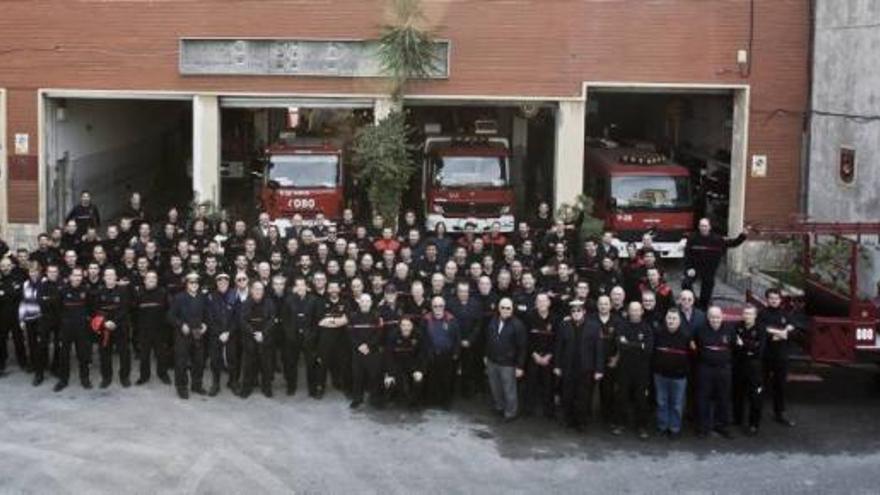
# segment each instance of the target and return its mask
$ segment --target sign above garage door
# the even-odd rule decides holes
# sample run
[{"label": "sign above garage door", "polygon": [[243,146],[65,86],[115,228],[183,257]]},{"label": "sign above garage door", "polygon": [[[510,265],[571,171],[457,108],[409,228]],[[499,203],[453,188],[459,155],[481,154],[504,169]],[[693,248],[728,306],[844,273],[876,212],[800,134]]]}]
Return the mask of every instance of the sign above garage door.
[{"label": "sign above garage door", "polygon": [[[186,38],[180,39],[179,68],[181,75],[272,75],[338,77],[384,77],[378,53],[379,42],[371,40],[264,39]],[[436,64],[430,78],[443,79],[449,76],[449,51],[450,45],[448,41],[439,41],[435,43]]]}]

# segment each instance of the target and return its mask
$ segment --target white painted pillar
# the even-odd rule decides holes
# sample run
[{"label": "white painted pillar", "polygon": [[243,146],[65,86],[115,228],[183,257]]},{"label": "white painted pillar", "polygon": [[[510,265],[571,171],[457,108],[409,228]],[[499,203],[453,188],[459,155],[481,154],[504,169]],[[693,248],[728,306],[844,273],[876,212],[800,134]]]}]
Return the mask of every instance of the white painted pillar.
[{"label": "white painted pillar", "polygon": [[396,105],[392,99],[387,97],[379,98],[374,100],[374,123],[378,123],[390,114],[396,107]]},{"label": "white painted pillar", "polygon": [[194,95],[193,101],[193,183],[194,199],[199,202],[210,201],[219,208],[220,194],[220,115],[219,98],[214,95]]},{"label": "white painted pillar", "polygon": [[554,177],[554,208],[558,208],[563,203],[573,203],[578,195],[582,194],[584,174],[585,126],[585,119],[586,101],[560,101],[556,116],[556,131]]},{"label": "white painted pillar", "polygon": [[[730,185],[728,221],[728,236],[737,236],[745,227],[745,203],[747,178],[749,174],[748,146],[749,140],[749,103],[750,95],[749,88],[734,90],[733,120],[732,135]],[[729,250],[727,256],[728,269],[738,273],[745,273],[748,268],[745,262],[745,256],[746,246],[742,248]]]}]

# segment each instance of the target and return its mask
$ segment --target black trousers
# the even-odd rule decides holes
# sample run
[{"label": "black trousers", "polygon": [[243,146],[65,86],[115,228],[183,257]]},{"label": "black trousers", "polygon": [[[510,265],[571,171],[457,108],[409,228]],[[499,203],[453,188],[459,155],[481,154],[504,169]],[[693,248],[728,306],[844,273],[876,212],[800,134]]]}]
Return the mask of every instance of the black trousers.
[{"label": "black trousers", "polygon": [[91,348],[92,344],[91,335],[86,322],[79,326],[75,325],[62,325],[59,331],[60,348],[56,360],[58,363],[58,377],[61,382],[68,383],[70,374],[71,358],[70,360],[71,348],[74,348],[79,367],[79,375],[81,382],[85,382],[89,377],[89,367],[91,360]]},{"label": "black trousers", "polygon": [[131,368],[130,328],[117,322],[117,328],[110,332],[109,340],[106,346],[101,346],[99,350],[100,366],[102,379],[106,381],[112,380],[113,370],[113,354],[115,350],[119,354],[120,364],[119,376],[121,381],[129,379]]},{"label": "black trousers", "polygon": [[402,371],[390,375],[394,377],[394,384],[385,388],[385,400],[396,400],[400,402],[404,402],[409,406],[417,406],[421,404],[423,400],[425,381],[424,375],[420,381],[416,381],[412,375],[415,370],[400,370]]},{"label": "black trousers", "polygon": [[14,312],[0,316],[0,370],[5,369],[8,358],[7,343],[11,332],[14,346],[14,350],[18,365],[23,369],[27,369],[29,365],[26,345],[23,330],[20,328],[17,316]]},{"label": "black trousers", "polygon": [[545,366],[538,366],[530,357],[526,367],[525,393],[523,394],[522,409],[526,414],[531,414],[535,413],[538,405],[540,404],[544,415],[551,418],[554,414],[554,377],[551,365]]},{"label": "black trousers", "polygon": [[452,401],[456,375],[456,363],[451,353],[435,354],[431,360],[427,376],[427,380],[426,387],[429,400],[432,404],[444,407],[449,407]]},{"label": "black trousers", "polygon": [[218,351],[222,354],[217,358],[225,357],[225,362],[229,375],[229,382],[232,384],[237,384],[241,381],[242,371],[243,347],[241,334],[237,329],[229,332],[229,338],[225,344],[219,343]]},{"label": "black trousers", "polygon": [[[46,318],[45,315],[41,319],[41,331],[46,340],[46,360],[48,368],[53,374],[57,376],[58,368],[59,365],[58,360],[60,353],[61,341],[59,333],[60,322],[56,314],[50,318]],[[50,355],[51,348],[51,357]]]},{"label": "black trousers", "polygon": [[594,371],[590,370],[585,370],[562,375],[562,405],[566,423],[568,426],[578,427],[589,423],[592,419],[593,399],[596,382],[594,379]]},{"label": "black trousers", "polygon": [[617,374],[617,395],[615,400],[617,408],[617,419],[621,425],[633,425],[639,429],[647,428],[649,421],[649,409],[648,390],[652,375],[647,367],[639,366],[618,367]]},{"label": "black trousers", "polygon": [[225,343],[219,339],[219,334],[210,329],[206,335],[206,348],[208,364],[212,374],[212,379],[219,383],[220,376],[223,370],[228,370],[230,382],[237,382],[238,375],[234,374],[238,367],[237,339],[232,338],[234,333],[230,332]]},{"label": "black trousers", "polygon": [[353,400],[363,401],[365,391],[369,391],[371,401],[379,400],[381,387],[381,356],[377,349],[371,349],[369,353],[365,355],[355,349],[352,354],[352,396]]},{"label": "black trousers", "polygon": [[612,424],[616,422],[615,417],[616,412],[615,405],[618,368],[611,368],[606,366],[603,378],[599,384],[599,389],[600,409],[602,420],[607,423]]},{"label": "black trousers", "polygon": [[317,351],[315,343],[311,340],[302,335],[292,337],[285,337],[282,349],[282,360],[284,364],[284,374],[289,391],[295,391],[298,384],[298,372],[300,355],[305,362],[305,366],[307,385],[310,394],[315,394],[319,387],[323,389],[323,384],[320,384],[318,379],[319,373],[319,363]]},{"label": "black trousers", "polygon": [[271,390],[274,373],[275,361],[275,352],[274,347],[267,337],[262,343],[256,342],[252,336],[242,335],[242,357],[241,362],[242,384],[242,393],[246,394],[251,392],[256,384],[257,375],[259,374],[261,387],[264,390]]},{"label": "black trousers", "polygon": [[42,377],[48,365],[48,354],[49,342],[47,328],[41,323],[41,319],[38,319],[25,322],[26,330],[28,351],[30,358],[30,362],[33,372]]},{"label": "black trousers", "polygon": [[461,371],[460,380],[460,392],[463,397],[467,398],[484,389],[484,382],[485,374],[484,365],[482,359],[482,353],[474,347],[473,341],[470,347],[466,348],[462,347],[460,357],[460,367]]},{"label": "black trousers", "polygon": [[206,349],[206,341],[207,333],[196,339],[192,334],[184,335],[179,331],[175,332],[174,354],[175,376],[174,378],[175,384],[178,388],[185,388],[189,386],[191,377],[192,388],[198,388],[202,386],[205,365]]},{"label": "black trousers", "polygon": [[328,371],[331,376],[332,383],[337,389],[350,390],[351,386],[351,369],[352,355],[350,339],[345,328],[319,328],[318,332],[317,355],[315,371],[316,387],[324,388],[327,380]]},{"label": "black trousers", "polygon": [[787,356],[772,356],[765,359],[763,364],[764,378],[764,383],[769,390],[772,398],[774,416],[783,416],[786,410],[785,399],[785,389],[787,380],[789,364]]},{"label": "black trousers", "polygon": [[682,290],[693,290],[693,285],[695,280],[700,281],[700,292],[697,301],[697,306],[705,311],[711,303],[712,297],[714,291],[715,281],[716,269],[703,271],[697,271],[695,277],[691,277],[685,276],[682,281]]},{"label": "black trousers", "polygon": [[727,427],[729,421],[731,394],[731,366],[711,366],[700,363],[699,370],[697,392],[697,401],[700,417],[700,430],[707,434],[711,429]]},{"label": "black trousers", "polygon": [[763,387],[763,367],[760,359],[744,357],[735,360],[733,371],[733,413],[734,423],[739,424],[743,423],[745,409],[748,408],[748,426],[759,427],[762,413]]},{"label": "black trousers", "polygon": [[171,329],[165,325],[160,325],[151,327],[140,326],[135,339],[139,341],[137,348],[139,355],[139,377],[142,379],[149,379],[151,375],[152,363],[153,355],[156,359],[156,371],[159,376],[164,376],[167,372],[171,365],[172,355],[172,340]]}]

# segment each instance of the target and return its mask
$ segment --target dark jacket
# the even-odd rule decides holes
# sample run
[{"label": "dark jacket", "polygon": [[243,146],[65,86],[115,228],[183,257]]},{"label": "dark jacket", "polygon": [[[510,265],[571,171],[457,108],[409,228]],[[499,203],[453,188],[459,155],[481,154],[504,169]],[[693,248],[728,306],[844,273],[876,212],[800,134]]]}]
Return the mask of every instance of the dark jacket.
[{"label": "dark jacket", "polygon": [[426,351],[424,339],[417,332],[413,331],[409,337],[404,337],[399,330],[389,336],[384,352],[384,368],[387,374],[398,376],[411,373],[417,371],[424,371],[426,363]]},{"label": "dark jacket", "polygon": [[690,345],[692,341],[691,335],[681,328],[672,334],[664,325],[654,333],[653,371],[662,376],[670,378],[684,378],[688,376],[690,365]]},{"label": "dark jacket", "polygon": [[698,328],[695,336],[700,364],[715,367],[727,367],[731,365],[733,348],[735,344],[736,336],[733,326],[728,322],[724,322],[718,330],[712,329],[708,323]]},{"label": "dark jacket", "polygon": [[427,349],[429,357],[440,355],[451,355],[457,358],[460,348],[461,336],[459,327],[456,321],[452,315],[446,312],[444,318],[438,319],[429,313],[424,318],[423,322]]},{"label": "dark jacket", "polygon": [[600,336],[601,327],[597,322],[593,322],[585,318],[580,324],[576,324],[571,318],[566,318],[559,327],[556,338],[556,344],[554,356],[555,367],[561,369],[564,376],[572,376],[584,371],[603,372],[605,365],[605,355]]},{"label": "dark jacket", "polygon": [[517,317],[512,316],[502,323],[500,317],[493,317],[485,331],[486,359],[500,366],[512,366],[522,369],[525,365],[527,354],[527,334],[525,326]]},{"label": "dark jacket", "polygon": [[270,343],[271,335],[271,330],[275,324],[274,320],[276,311],[270,297],[264,296],[261,301],[257,302],[250,298],[243,302],[239,316],[239,326],[241,333],[243,339],[253,339],[256,332],[261,332],[263,336],[263,340],[262,344],[266,345]]},{"label": "dark jacket", "polygon": [[317,302],[312,295],[307,294],[302,297],[296,294],[290,293],[284,298],[280,312],[280,316],[281,324],[285,337],[289,341],[293,341],[300,340],[310,345],[315,343],[317,336],[316,332],[319,313],[319,308]]},{"label": "dark jacket", "polygon": [[466,303],[462,303],[458,297],[454,297],[447,303],[447,309],[454,317],[458,325],[461,335],[461,340],[471,341],[478,332],[482,318],[482,305],[473,297],[469,297]]},{"label": "dark jacket", "polygon": [[151,332],[157,331],[165,324],[168,307],[168,298],[165,289],[161,287],[157,287],[151,290],[140,288],[136,291],[134,306],[134,321],[139,331],[144,332],[150,331]]},{"label": "dark jacket", "polygon": [[742,233],[737,237],[733,239],[729,239],[714,233],[705,236],[696,232],[687,237],[687,242],[685,250],[685,270],[693,268],[698,274],[714,274],[718,267],[722,258],[725,254],[728,248],[740,246],[746,239],[746,235]]},{"label": "dark jacket", "polygon": [[203,294],[200,292],[193,296],[186,291],[175,296],[172,302],[170,310],[168,314],[168,321],[178,332],[185,323],[194,336],[203,324],[207,326],[208,318],[207,301]]}]

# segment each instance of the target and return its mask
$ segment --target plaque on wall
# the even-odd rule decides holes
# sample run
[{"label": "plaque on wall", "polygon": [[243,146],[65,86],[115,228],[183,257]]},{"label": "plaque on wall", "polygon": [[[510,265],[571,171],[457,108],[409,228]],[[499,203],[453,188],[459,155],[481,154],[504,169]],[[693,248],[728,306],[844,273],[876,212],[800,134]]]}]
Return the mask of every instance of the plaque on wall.
[{"label": "plaque on wall", "polygon": [[839,172],[840,180],[846,185],[850,185],[854,182],[856,174],[856,164],[855,149],[851,147],[840,147]]},{"label": "plaque on wall", "polygon": [[[269,75],[335,77],[385,77],[378,54],[379,42],[372,40],[269,39],[181,38],[179,52],[179,70],[182,75]],[[435,66],[428,78],[443,79],[449,77],[449,53],[450,45],[448,41],[437,41],[434,46],[435,56]]]}]

